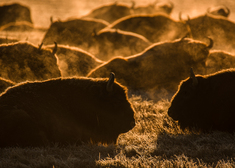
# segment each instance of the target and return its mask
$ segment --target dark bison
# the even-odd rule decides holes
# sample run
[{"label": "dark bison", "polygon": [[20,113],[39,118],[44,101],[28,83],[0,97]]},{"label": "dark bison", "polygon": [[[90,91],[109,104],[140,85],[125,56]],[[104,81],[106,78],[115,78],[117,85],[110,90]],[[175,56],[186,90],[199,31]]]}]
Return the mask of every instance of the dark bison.
[{"label": "dark bison", "polygon": [[44,45],[47,45],[54,44],[54,40],[55,41],[59,44],[69,45],[72,46],[80,47],[85,50],[88,46],[90,41],[92,41],[93,35],[94,30],[98,32],[99,31],[107,26],[109,24],[104,21],[96,19],[76,19],[74,20],[70,20],[62,22],[58,21],[52,23],[50,27],[46,33],[43,40]]},{"label": "dark bison", "polygon": [[1,66],[0,76],[6,79],[9,79],[14,82],[22,82],[28,80],[44,80],[61,76],[61,74],[57,64],[57,58],[51,51],[43,49],[39,47],[37,47],[30,43],[26,42],[19,42],[15,43],[5,44],[0,45],[0,68]]},{"label": "dark bison", "polygon": [[17,83],[10,81],[12,80],[8,80],[0,77],[0,93],[1,93],[7,89],[8,87],[13,86]]},{"label": "dark bison", "polygon": [[136,7],[135,2],[136,1],[132,1],[132,6],[131,8],[133,9],[133,13],[136,14],[153,14],[161,12],[170,15],[174,7],[174,4],[171,2],[161,2],[157,3],[157,1],[153,2],[154,3],[149,4],[146,6],[140,6]]},{"label": "dark bison", "polygon": [[178,122],[182,129],[188,128],[193,129],[204,131],[211,131],[215,130],[233,132],[235,129],[235,124],[234,120],[235,116],[234,109],[234,98],[235,92],[234,88],[235,82],[235,73],[234,69],[229,70],[225,70],[214,74],[202,76],[201,75],[195,76],[191,69],[191,77],[182,81],[177,92],[172,99],[171,104],[168,110],[168,115]]},{"label": "dark bison", "polygon": [[8,5],[0,6],[0,30],[23,30],[32,29],[33,27],[33,23],[32,23],[30,11],[28,7],[20,5],[21,4],[16,3]]},{"label": "dark bison", "polygon": [[[100,60],[91,54],[79,48],[75,47],[71,47],[63,45],[58,45],[56,54],[58,58],[58,65],[60,70],[63,77],[80,76],[86,76],[90,71],[103,63],[104,62]],[[53,50],[54,46],[55,45],[51,45],[46,47],[49,48]]]},{"label": "dark bison", "polygon": [[141,35],[132,32],[128,32],[116,29],[107,29],[109,30],[104,30],[94,34],[93,39],[88,49],[87,50],[98,58],[104,61],[108,61],[109,60],[115,56],[124,56],[124,57],[136,54],[141,52],[152,44],[152,43],[147,40],[146,38]]},{"label": "dark bison", "polygon": [[228,17],[230,13],[230,9],[227,7],[223,5],[219,5],[221,6],[217,6],[209,8],[208,7],[207,13],[210,14],[219,16]]},{"label": "dark bison", "polygon": [[40,146],[49,145],[54,143],[65,144],[84,142],[90,142],[115,143],[119,135],[128,131],[135,125],[134,114],[134,110],[127,97],[126,93],[127,89],[114,81],[114,75],[112,72],[109,79],[77,78],[59,78],[48,80],[41,82],[31,82],[21,83],[6,90],[0,97],[0,147],[19,146]]},{"label": "dark bison", "polygon": [[127,16],[132,14],[132,11],[129,6],[128,6],[124,4],[120,4],[116,2],[115,3],[104,5],[97,8],[93,10],[88,14],[82,17],[85,18],[92,18],[101,19],[107,21],[109,23],[111,23],[118,19],[123,18],[121,17]]},{"label": "dark bison", "polygon": [[188,32],[186,24],[185,24],[181,21],[176,21],[170,18],[168,15],[164,14],[157,14],[151,15],[143,14],[141,15],[135,15],[127,16],[116,21],[105,28],[106,29],[120,29],[120,30],[133,32],[141,35],[145,37],[151,42],[171,41],[176,39],[181,38]]},{"label": "dark bison", "polygon": [[206,61],[206,72],[207,74],[211,74],[225,69],[235,68],[235,55],[233,55],[230,53],[222,51],[210,51],[209,55]]},{"label": "dark bison", "polygon": [[204,43],[207,39],[206,38],[207,36],[211,37],[214,41],[214,44],[213,49],[216,50],[223,50],[225,51],[234,53],[235,43],[235,23],[231,21],[224,17],[212,15],[207,14],[207,15],[198,16],[198,17],[190,19],[186,22],[187,24],[190,28],[192,34],[192,38],[197,40],[204,41]]},{"label": "dark bison", "polygon": [[211,43],[208,45],[199,41],[192,40],[187,38],[182,39],[173,41],[174,42],[156,43],[149,47],[143,52],[136,55],[124,58],[119,57],[115,58],[91,71],[88,75],[90,77],[108,77],[110,71],[114,72],[117,76],[117,81],[126,86],[131,90],[138,91],[136,90],[152,91],[157,92],[163,89],[167,89],[169,91],[173,93],[177,90],[179,82],[187,77],[188,73],[187,69],[191,67],[195,68],[196,72],[200,74],[205,73],[205,63],[209,53],[209,49],[213,46],[212,41],[210,38]]}]

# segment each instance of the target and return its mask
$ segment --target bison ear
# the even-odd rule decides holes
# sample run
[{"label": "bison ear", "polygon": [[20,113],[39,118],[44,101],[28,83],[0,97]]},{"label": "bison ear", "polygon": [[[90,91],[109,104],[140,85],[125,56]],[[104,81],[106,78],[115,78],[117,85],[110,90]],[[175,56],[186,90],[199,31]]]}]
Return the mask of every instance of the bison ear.
[{"label": "bison ear", "polygon": [[107,83],[106,89],[108,92],[112,92],[113,91],[113,87],[115,76],[116,75],[112,72],[111,71],[109,81]]},{"label": "bison ear", "polygon": [[190,71],[190,78],[193,80],[192,85],[194,87],[196,87],[198,85],[198,81],[196,77],[195,76],[194,71],[193,73],[193,68],[191,68]]}]

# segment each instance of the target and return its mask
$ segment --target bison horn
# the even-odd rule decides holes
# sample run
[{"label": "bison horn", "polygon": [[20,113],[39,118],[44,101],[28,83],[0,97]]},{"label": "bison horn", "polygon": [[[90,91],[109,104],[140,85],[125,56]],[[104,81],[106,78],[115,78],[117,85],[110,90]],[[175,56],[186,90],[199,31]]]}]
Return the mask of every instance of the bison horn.
[{"label": "bison horn", "polygon": [[97,32],[95,28],[93,30],[92,36],[97,36]]},{"label": "bison horn", "polygon": [[228,17],[230,13],[230,9],[226,6],[225,7],[227,10],[227,17]]},{"label": "bison horn", "polygon": [[51,16],[50,19],[51,25],[53,22],[53,16]]},{"label": "bison horn", "polygon": [[174,7],[174,5],[170,0],[169,4],[171,5],[171,9],[175,8]]},{"label": "bison horn", "polygon": [[210,44],[206,47],[210,49],[212,48],[214,43],[212,39],[209,37],[207,38],[210,40]]},{"label": "bison horn", "polygon": [[190,71],[190,77],[193,81],[192,86],[195,87],[197,86],[198,82],[197,77],[196,79],[195,75],[193,71],[193,68],[191,68]]},{"label": "bison horn", "polygon": [[134,0],[130,2],[132,3],[131,9],[134,9],[136,4]]},{"label": "bison horn", "polygon": [[179,12],[179,20],[182,21],[182,14],[183,13]]},{"label": "bison horn", "polygon": [[185,35],[185,36],[182,37],[180,41],[182,41],[189,36],[189,32],[188,31]]},{"label": "bison horn", "polygon": [[42,47],[43,43],[43,41],[39,46],[38,50],[40,51]]},{"label": "bison horn", "polygon": [[190,18],[188,14],[187,16],[187,20],[183,20],[182,17],[182,12],[179,12],[179,21],[183,22],[181,23],[189,24]]},{"label": "bison horn", "polygon": [[57,50],[57,42],[54,42],[55,46],[53,50],[53,55],[56,54]]},{"label": "bison horn", "polygon": [[210,13],[211,7],[210,7],[208,8],[207,9],[207,13]]},{"label": "bison horn", "polygon": [[115,75],[112,71],[110,74],[110,77],[106,87],[106,89],[108,92],[112,92],[113,91],[113,87],[115,76]]}]

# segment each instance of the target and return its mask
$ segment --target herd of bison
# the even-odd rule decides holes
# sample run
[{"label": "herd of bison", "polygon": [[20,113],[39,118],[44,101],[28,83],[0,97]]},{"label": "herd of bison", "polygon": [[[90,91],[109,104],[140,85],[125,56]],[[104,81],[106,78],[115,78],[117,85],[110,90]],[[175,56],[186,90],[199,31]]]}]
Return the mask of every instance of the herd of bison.
[{"label": "herd of bison", "polygon": [[[132,6],[116,2],[96,8],[88,14],[76,19],[69,19],[64,21],[51,19],[51,24],[40,44],[34,44],[27,41],[21,41],[8,37],[2,37],[0,47],[0,147],[29,146],[43,146],[55,143],[67,144],[85,142],[92,142],[115,143],[119,135],[132,129],[135,125],[135,111],[128,99],[132,94],[139,94],[155,101],[162,99],[171,99],[171,104],[168,111],[168,115],[177,121],[182,129],[188,128],[208,132],[216,130],[230,132],[235,132],[235,109],[234,105],[235,85],[235,57],[235,23],[229,19],[230,10],[225,6],[209,7],[205,14],[192,18],[188,17],[186,13],[179,13],[179,20],[171,19],[171,12],[174,8],[174,4],[170,2],[166,3],[155,3],[144,6],[137,6],[133,0]],[[30,31],[34,29],[30,14],[30,8],[18,4],[0,6],[0,31]]]}]

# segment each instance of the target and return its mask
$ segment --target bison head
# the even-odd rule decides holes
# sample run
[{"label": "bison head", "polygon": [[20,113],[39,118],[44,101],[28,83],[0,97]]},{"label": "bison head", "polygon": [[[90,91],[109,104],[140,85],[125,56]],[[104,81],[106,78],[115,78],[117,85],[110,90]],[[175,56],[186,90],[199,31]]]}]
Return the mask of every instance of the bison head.
[{"label": "bison head", "polygon": [[198,94],[200,87],[200,82],[202,77],[198,76],[196,78],[193,71],[191,68],[191,73],[190,77],[183,81],[181,83],[178,90],[171,100],[171,105],[168,110],[168,115],[173,119],[179,122],[181,128],[192,127],[197,126],[197,121],[200,117],[200,112],[198,111],[197,113],[198,99]]},{"label": "bison head", "polygon": [[93,103],[91,109],[95,108],[96,114],[96,120],[97,130],[99,133],[102,139],[107,139],[107,142],[111,142],[115,141],[120,133],[124,133],[130,130],[135,126],[134,111],[134,110],[127,97],[127,92],[126,88],[117,83],[114,78],[115,77],[114,73],[111,73],[110,76],[109,80],[105,81],[99,87],[95,86],[92,88],[92,92],[94,92],[94,97],[92,101]]}]

